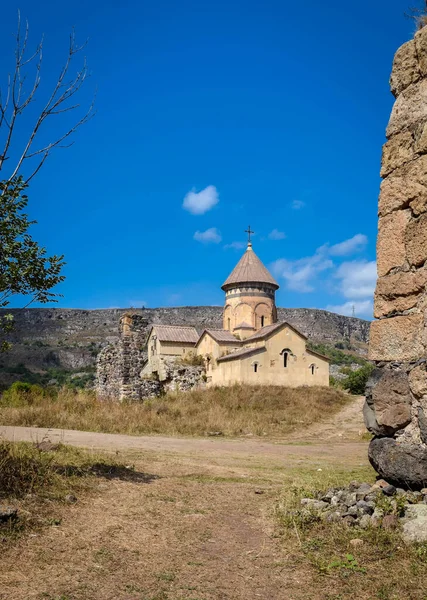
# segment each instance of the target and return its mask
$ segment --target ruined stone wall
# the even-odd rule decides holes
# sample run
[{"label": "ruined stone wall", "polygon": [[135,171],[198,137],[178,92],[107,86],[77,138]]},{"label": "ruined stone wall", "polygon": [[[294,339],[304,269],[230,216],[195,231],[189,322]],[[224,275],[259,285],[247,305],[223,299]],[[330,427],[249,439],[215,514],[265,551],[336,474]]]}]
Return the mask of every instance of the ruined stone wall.
[{"label": "ruined stone wall", "polygon": [[427,481],[427,380],[426,363],[427,339],[426,331],[427,317],[427,87],[427,26],[415,34],[415,39],[404,44],[395,55],[390,83],[392,91],[396,98],[386,133],[388,141],[383,148],[381,175],[383,179],[379,200],[379,219],[377,247],[378,280],[375,295],[375,320],[371,325],[369,355],[377,367],[368,386],[364,413],[367,426],[377,437],[370,444],[369,456],[373,465],[383,477],[413,486],[422,485]]},{"label": "ruined stone wall", "polygon": [[161,382],[149,377],[142,377],[141,372],[147,358],[144,350],[144,346],[150,325],[145,316],[138,313],[124,313],[119,322],[119,339],[103,348],[97,358],[97,373],[95,387],[99,399],[137,401],[158,396],[168,391],[187,391],[196,387],[204,387],[204,368],[183,365],[173,359],[164,362],[166,373],[166,380]]}]

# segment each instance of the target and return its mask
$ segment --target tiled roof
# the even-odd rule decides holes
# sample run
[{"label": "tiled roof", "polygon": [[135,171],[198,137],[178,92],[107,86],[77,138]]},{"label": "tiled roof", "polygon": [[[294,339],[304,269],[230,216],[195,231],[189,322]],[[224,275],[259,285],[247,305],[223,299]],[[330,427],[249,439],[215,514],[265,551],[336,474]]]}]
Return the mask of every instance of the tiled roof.
[{"label": "tiled roof", "polygon": [[254,341],[265,338],[266,337],[273,332],[278,329],[282,327],[285,323],[281,322],[282,323],[275,323],[264,327],[259,330],[254,334],[248,338],[246,338],[245,342]]},{"label": "tiled roof", "polygon": [[254,329],[254,327],[246,322],[241,322],[241,323],[237,325],[235,329]]},{"label": "tiled roof", "polygon": [[278,290],[279,286],[275,280],[252,249],[252,245],[250,244],[238,263],[221,288],[225,289],[229,286],[234,284],[251,283],[268,283],[275,286]]},{"label": "tiled roof", "polygon": [[170,342],[189,343],[196,344],[199,338],[197,330],[193,327],[166,325],[158,325],[154,324],[151,331],[154,329],[158,339],[161,342]]},{"label": "tiled roof", "polygon": [[230,331],[221,329],[222,330],[216,329],[205,329],[200,338],[200,340],[204,333],[207,333],[214,339],[218,342],[233,343],[239,345],[241,344],[241,341],[236,338]]},{"label": "tiled roof", "polygon": [[262,328],[250,337],[246,338],[245,342],[250,342],[259,340],[267,337],[274,332],[278,330],[284,326],[288,327],[305,339],[309,339],[293,326],[286,322],[280,322],[270,325],[266,326]]},{"label": "tiled roof", "polygon": [[224,356],[217,359],[217,362],[223,362],[237,359],[246,358],[254,354],[254,355],[266,351],[266,349],[263,345],[262,347],[242,349],[232,353]]}]

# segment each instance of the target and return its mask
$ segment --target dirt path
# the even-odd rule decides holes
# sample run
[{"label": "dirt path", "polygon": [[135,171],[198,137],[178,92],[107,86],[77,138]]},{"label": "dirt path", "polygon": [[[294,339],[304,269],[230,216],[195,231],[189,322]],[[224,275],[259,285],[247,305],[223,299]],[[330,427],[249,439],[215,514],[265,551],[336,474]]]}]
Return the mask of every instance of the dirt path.
[{"label": "dirt path", "polygon": [[336,442],[327,444],[313,444],[309,443],[315,436],[314,431],[307,431],[308,435],[301,440],[301,434],[289,443],[285,440],[270,442],[257,439],[188,438],[175,438],[156,436],[134,436],[42,428],[0,426],[0,437],[12,441],[24,441],[39,442],[46,438],[53,442],[59,442],[75,446],[114,452],[140,451],[184,455],[193,454],[203,456],[207,458],[222,458],[239,457],[243,459],[261,457],[274,459],[285,466],[294,459],[299,460],[332,457],[345,462],[348,456],[359,456],[361,461],[366,454],[366,447],[359,442],[347,443]]},{"label": "dirt path", "polygon": [[[127,481],[102,481],[95,495],[80,498],[74,506],[54,505],[52,509],[60,525],[47,527],[40,534],[27,537],[3,554],[0,575],[0,600],[216,600],[303,600],[323,598],[320,591],[314,589],[311,576],[300,567],[291,546],[275,535],[274,505],[283,487],[293,485],[301,475],[334,468],[356,471],[366,464],[367,444],[363,442],[337,442],[333,440],[312,443],[315,432],[309,429],[306,439],[292,442],[249,439],[138,437],[95,433],[0,426],[0,435],[8,439],[38,441],[46,436],[53,441],[109,451],[135,464],[136,469],[155,476],[149,483],[134,483]],[[330,423],[317,428],[317,434],[329,437]]]}]

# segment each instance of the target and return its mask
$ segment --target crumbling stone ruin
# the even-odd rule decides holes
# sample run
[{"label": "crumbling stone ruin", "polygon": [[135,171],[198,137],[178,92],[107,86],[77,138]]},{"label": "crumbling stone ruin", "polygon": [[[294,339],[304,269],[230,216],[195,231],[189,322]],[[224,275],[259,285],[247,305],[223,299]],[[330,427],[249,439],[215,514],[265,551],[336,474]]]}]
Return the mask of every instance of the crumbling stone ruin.
[{"label": "crumbling stone ruin", "polygon": [[415,38],[401,46],[395,55],[390,83],[396,99],[386,133],[388,140],[383,149],[381,174],[383,178],[379,200],[379,222],[377,246],[378,280],[375,295],[375,321],[371,324],[369,358],[376,362],[376,369],[368,386],[364,414],[367,428],[377,436],[370,442],[369,457],[375,469],[387,480],[414,488],[423,486],[427,480],[427,372],[426,368],[427,332],[427,129],[427,26],[415,33]]},{"label": "crumbling stone ruin", "polygon": [[143,377],[141,373],[147,360],[147,356],[144,348],[150,326],[150,322],[145,316],[138,313],[127,312],[121,317],[119,323],[119,337],[117,341],[109,344],[102,349],[97,358],[97,368],[96,391],[98,397],[104,399],[138,401],[148,398],[159,396],[168,391],[188,391],[196,387],[204,385],[204,369],[201,367],[181,364],[172,358],[165,365],[165,377],[163,381],[150,377]]}]

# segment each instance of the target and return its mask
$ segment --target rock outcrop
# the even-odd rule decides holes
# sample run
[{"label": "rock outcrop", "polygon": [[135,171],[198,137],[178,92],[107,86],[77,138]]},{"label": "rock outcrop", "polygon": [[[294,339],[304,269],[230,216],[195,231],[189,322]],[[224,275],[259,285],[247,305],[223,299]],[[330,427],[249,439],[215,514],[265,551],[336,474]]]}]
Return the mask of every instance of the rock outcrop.
[{"label": "rock outcrop", "polygon": [[381,175],[384,179],[380,190],[377,248],[378,280],[375,295],[374,313],[377,320],[371,324],[369,358],[378,364],[368,384],[364,412],[366,426],[378,437],[370,443],[369,457],[374,467],[385,479],[412,487],[422,487],[427,481],[427,374],[426,367],[427,345],[427,132],[427,26],[416,33],[415,38],[402,46],[395,55],[391,77],[391,89],[396,98],[386,133],[388,140],[383,148]]}]

